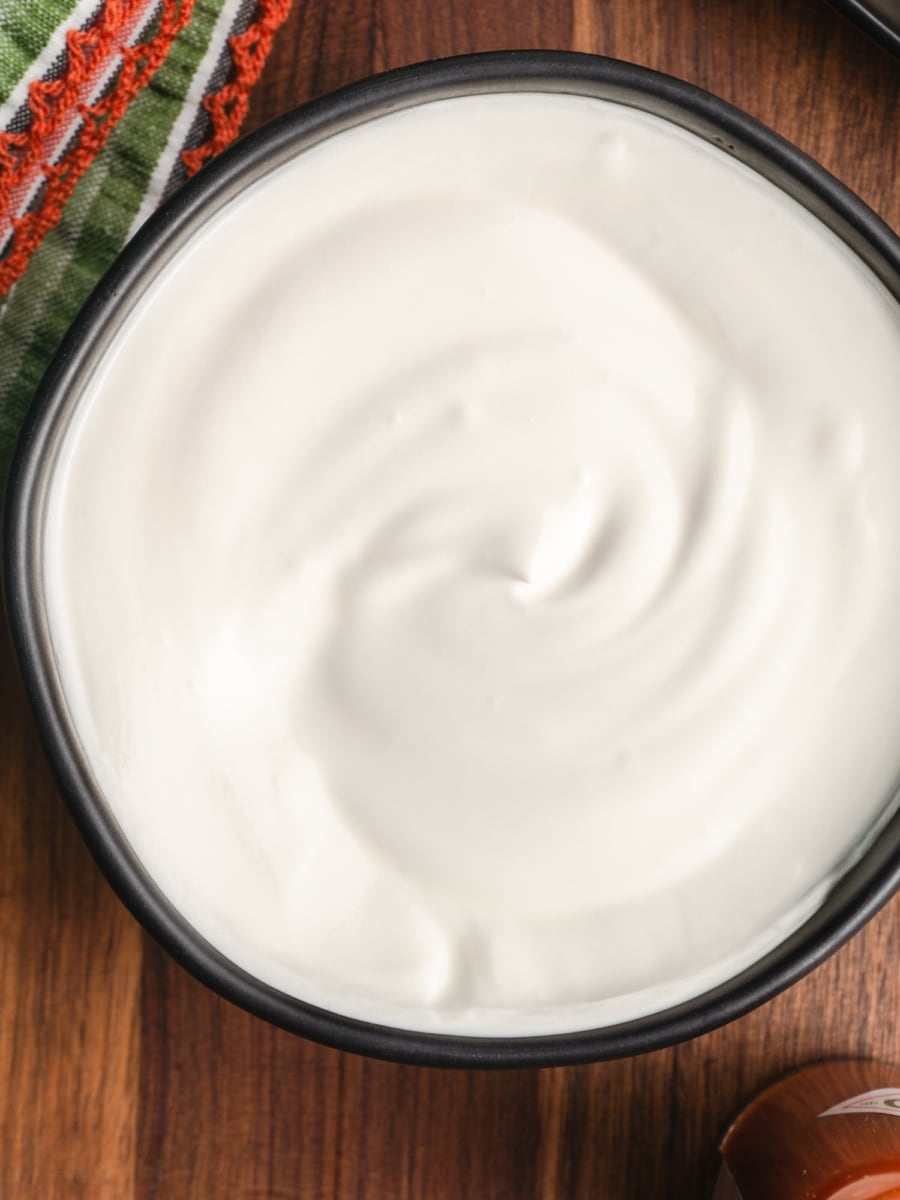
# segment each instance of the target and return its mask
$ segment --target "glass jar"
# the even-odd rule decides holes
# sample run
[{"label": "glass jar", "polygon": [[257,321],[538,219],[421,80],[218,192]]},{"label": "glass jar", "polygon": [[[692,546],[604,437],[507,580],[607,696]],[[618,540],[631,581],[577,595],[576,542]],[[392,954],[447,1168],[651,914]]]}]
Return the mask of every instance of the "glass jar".
[{"label": "glass jar", "polygon": [[723,1165],[712,1200],[900,1200],[900,1068],[883,1062],[843,1059],[822,1062],[799,1070],[760,1093],[735,1120],[720,1143]]}]

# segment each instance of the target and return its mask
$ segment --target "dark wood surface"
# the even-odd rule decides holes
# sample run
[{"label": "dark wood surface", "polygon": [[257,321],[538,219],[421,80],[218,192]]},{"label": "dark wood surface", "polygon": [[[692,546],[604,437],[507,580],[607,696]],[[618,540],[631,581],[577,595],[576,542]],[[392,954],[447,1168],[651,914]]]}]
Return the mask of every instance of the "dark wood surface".
[{"label": "dark wood surface", "polygon": [[[167,959],[123,910],[97,872],[65,814],[39,749],[7,646],[0,638],[0,1197],[4,1200],[263,1200],[698,1200],[705,1195],[717,1138],[733,1112],[763,1083],[788,1067],[831,1054],[873,1055],[900,1062],[900,901],[896,901],[837,956],[785,995],[732,1026],[674,1049],[623,1062],[572,1069],[489,1074],[403,1068],[336,1053],[273,1030],[211,995]],[[739,104],[818,158],[898,228],[900,220],[900,66],[818,0],[453,0],[297,0],[253,99],[248,125],[255,125],[300,101],[380,69],[454,52],[536,46],[599,51],[671,72]]]}]

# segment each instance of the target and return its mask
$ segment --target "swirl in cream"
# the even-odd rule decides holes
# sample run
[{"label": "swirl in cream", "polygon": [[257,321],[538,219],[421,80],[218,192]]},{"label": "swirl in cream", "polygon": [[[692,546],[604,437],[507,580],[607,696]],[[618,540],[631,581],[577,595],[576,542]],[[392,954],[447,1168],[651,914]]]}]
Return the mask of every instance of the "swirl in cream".
[{"label": "swirl in cream", "polygon": [[67,436],[49,506],[45,555],[51,628],[67,695],[102,789],[136,850],[172,900],[212,943],[258,976],[313,1003],[404,1027],[504,1034],[582,1028],[635,1016],[696,994],[752,961],[803,920],[881,818],[900,764],[900,646],[893,632],[900,591],[900,321],[896,304],[837,241],[785,195],[715,150],[658,119],[584,97],[521,94],[445,101],[370,122],[299,156],[231,205],[164,270],[114,343]]}]

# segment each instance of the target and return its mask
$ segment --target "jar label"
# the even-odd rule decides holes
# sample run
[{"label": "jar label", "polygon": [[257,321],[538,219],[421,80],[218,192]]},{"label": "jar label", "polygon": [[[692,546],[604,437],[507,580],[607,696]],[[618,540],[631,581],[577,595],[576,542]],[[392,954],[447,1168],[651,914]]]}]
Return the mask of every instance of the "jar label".
[{"label": "jar label", "polygon": [[723,1163],[717,1180],[716,1187],[711,1200],[743,1200],[742,1194],[726,1164]]},{"label": "jar label", "polygon": [[853,1113],[870,1113],[875,1112],[893,1116],[900,1117],[900,1088],[882,1088],[870,1091],[845,1100],[838,1104],[819,1114],[820,1117]]}]

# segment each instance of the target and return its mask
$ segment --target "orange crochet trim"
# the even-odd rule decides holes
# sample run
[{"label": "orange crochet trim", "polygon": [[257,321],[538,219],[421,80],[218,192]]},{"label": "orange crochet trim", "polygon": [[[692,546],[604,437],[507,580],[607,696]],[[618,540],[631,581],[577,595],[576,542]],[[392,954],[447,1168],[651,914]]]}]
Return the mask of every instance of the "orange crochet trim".
[{"label": "orange crochet trim", "polygon": [[[156,33],[144,43],[129,47],[126,41],[148,9],[145,0],[107,0],[99,20],[87,30],[70,30],[67,35],[68,64],[60,79],[33,82],[29,88],[28,104],[32,119],[29,128],[21,133],[0,133],[0,216],[6,212],[14,233],[8,254],[0,261],[0,296],[22,275],[31,257],[49,230],[59,223],[65,205],[77,183],[101,149],[134,97],[149,81],[165,59],[173,41],[189,21],[195,0],[162,0],[162,12]],[[109,93],[93,105],[85,103],[117,55],[121,58],[120,73]],[[10,214],[43,174],[47,187],[38,207],[19,218]],[[50,161],[79,118],[82,122],[72,145],[57,163]]]},{"label": "orange crochet trim", "polygon": [[205,98],[203,103],[212,120],[212,133],[205,142],[193,149],[183,152],[181,157],[188,174],[192,175],[209,159],[213,157],[232,142],[239,132],[249,106],[249,93],[259,76],[271,49],[274,34],[287,17],[291,6],[291,0],[259,0],[256,18],[243,33],[230,38],[229,43],[235,69],[233,78],[216,93]]},{"label": "orange crochet trim", "polygon": [[121,0],[111,0],[103,8],[96,22],[86,30],[70,29],[66,35],[67,63],[62,76],[48,81],[36,80],[30,85],[28,95],[31,123],[23,133],[0,135],[0,212],[6,212],[11,200],[40,164],[51,157],[53,148],[77,114],[77,105],[99,81],[103,69],[109,65],[113,53],[126,38],[135,15],[148,7],[146,0],[132,0],[132,4],[123,4]]}]

